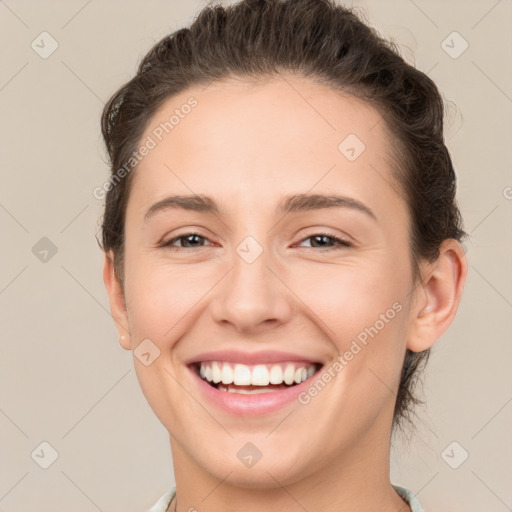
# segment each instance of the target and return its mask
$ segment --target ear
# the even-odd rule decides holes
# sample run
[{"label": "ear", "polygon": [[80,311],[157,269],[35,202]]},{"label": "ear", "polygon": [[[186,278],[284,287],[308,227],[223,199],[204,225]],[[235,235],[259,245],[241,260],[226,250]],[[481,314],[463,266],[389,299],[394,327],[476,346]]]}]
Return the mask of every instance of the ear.
[{"label": "ear", "polygon": [[103,278],[109,299],[111,312],[113,318],[117,328],[119,337],[119,341],[122,347],[127,350],[132,350],[130,336],[128,325],[128,320],[123,289],[114,271],[113,256],[112,252],[106,253],[105,256],[103,272]]},{"label": "ear", "polygon": [[461,244],[453,239],[447,239],[440,245],[439,256],[435,262],[426,266],[423,273],[424,278],[416,293],[407,343],[407,348],[414,352],[420,352],[432,347],[452,323],[459,305],[467,273],[467,261]]}]

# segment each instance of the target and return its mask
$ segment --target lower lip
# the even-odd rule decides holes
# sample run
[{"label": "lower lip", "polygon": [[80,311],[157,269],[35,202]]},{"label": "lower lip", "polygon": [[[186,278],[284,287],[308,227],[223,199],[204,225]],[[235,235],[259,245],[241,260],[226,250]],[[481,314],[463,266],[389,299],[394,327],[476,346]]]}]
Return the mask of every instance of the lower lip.
[{"label": "lower lip", "polygon": [[310,385],[313,379],[317,376],[318,371],[309,378],[301,383],[286,389],[269,392],[250,394],[244,394],[218,390],[202,379],[190,366],[189,369],[194,376],[200,390],[207,400],[226,412],[237,415],[246,416],[257,416],[274,412],[296,401],[299,394],[307,389]]}]

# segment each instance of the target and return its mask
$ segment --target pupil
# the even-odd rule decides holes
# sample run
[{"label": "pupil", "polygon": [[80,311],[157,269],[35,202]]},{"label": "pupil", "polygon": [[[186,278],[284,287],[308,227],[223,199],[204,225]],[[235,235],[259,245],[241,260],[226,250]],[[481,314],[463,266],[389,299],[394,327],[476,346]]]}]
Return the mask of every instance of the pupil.
[{"label": "pupil", "polygon": [[[313,237],[313,240],[316,241],[320,239],[327,240],[330,238],[324,235],[318,235]],[[322,246],[326,245],[325,243],[321,243],[318,245]],[[316,242],[311,245],[315,246]],[[327,244],[328,246],[328,243]]]},{"label": "pupil", "polygon": [[185,236],[186,245],[190,245],[190,240],[192,240],[192,246],[194,243],[194,238],[196,242],[198,242],[200,237],[197,235],[192,234],[194,235],[190,235],[186,237]]}]

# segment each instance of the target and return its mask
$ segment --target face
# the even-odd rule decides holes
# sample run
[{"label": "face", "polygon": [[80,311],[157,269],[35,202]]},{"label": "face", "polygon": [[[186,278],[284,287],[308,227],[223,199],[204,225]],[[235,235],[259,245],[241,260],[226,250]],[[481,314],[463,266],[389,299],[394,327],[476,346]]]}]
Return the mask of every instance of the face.
[{"label": "face", "polygon": [[[183,463],[240,485],[275,485],[269,473],[284,486],[342,460],[360,460],[368,454],[387,451],[395,399],[406,345],[413,286],[408,237],[409,217],[406,204],[393,177],[390,156],[392,144],[379,113],[363,102],[318,84],[291,76],[256,85],[230,80],[188,90],[168,100],[151,121],[140,143],[155,142],[137,167],[126,212],[125,279],[126,323],[130,335],[124,346],[134,349],[144,340],[145,363],[134,357],[138,379],[148,402],[170,434],[173,453]],[[164,123],[175,113],[172,129]],[[192,96],[194,107],[184,107]],[[171,196],[188,196],[176,202]]]}]

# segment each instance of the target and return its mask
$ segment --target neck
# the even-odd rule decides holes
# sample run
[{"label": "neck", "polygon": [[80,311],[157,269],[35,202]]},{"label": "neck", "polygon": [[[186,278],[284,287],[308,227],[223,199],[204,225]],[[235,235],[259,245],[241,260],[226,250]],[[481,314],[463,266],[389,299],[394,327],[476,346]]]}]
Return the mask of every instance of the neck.
[{"label": "neck", "polygon": [[[277,478],[272,473],[272,468],[259,468],[258,480],[263,482],[260,486],[252,488],[237,482],[227,467],[222,475],[214,475],[199,465],[173,440],[171,444],[177,491],[175,503],[170,507],[171,511],[184,512],[192,510],[199,510],[206,512],[235,512],[241,510],[248,512],[259,512],[263,510],[270,512],[299,512],[319,510],[323,512],[372,512],[376,510],[383,512],[410,512],[410,507],[394,490],[390,482],[389,463],[390,431],[384,439],[371,435],[383,431],[377,420],[368,434],[356,447],[342,452],[334,453],[332,460],[322,462],[319,468],[302,474],[293,480],[283,477]],[[256,465],[251,471],[256,470]]]}]

